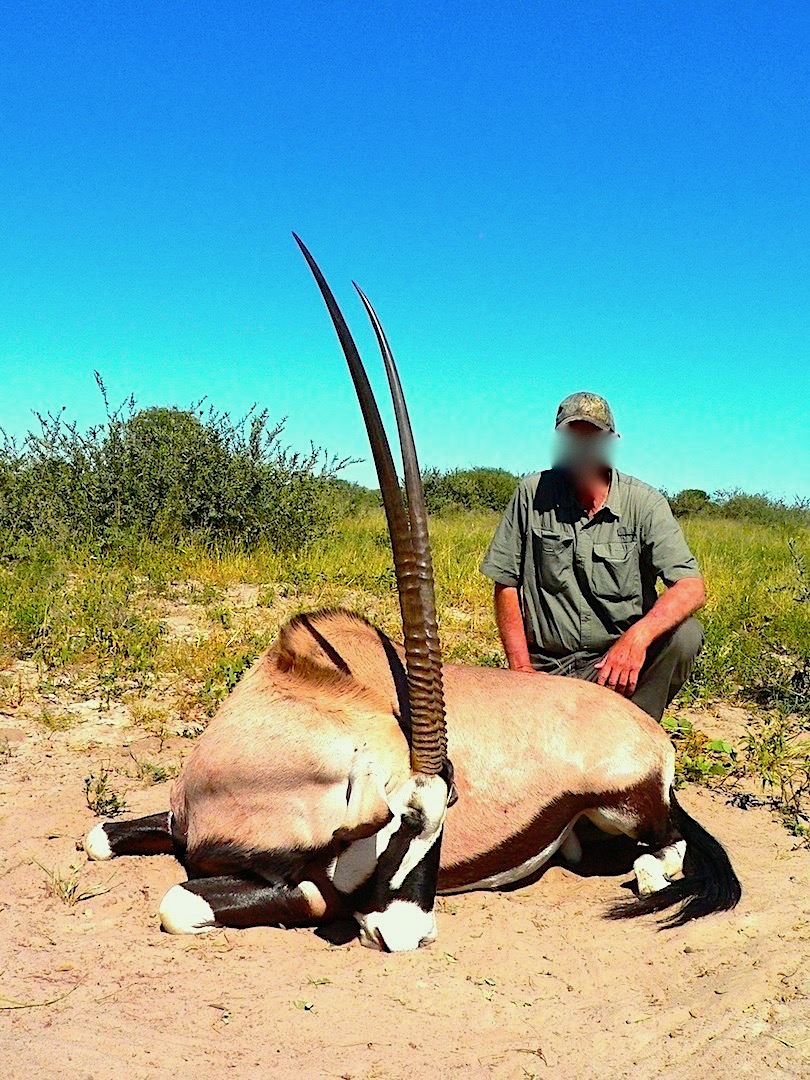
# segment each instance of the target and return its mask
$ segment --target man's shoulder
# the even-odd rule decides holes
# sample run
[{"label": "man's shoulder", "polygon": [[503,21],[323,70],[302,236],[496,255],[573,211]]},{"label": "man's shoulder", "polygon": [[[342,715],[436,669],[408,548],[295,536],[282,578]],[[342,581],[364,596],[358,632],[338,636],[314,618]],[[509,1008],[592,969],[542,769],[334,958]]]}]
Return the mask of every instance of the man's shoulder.
[{"label": "man's shoulder", "polygon": [[557,486],[560,482],[560,469],[550,468],[542,471],[527,474],[521,477],[518,483],[518,488],[527,491],[532,495],[539,489],[545,489]]},{"label": "man's shoulder", "polygon": [[547,504],[552,505],[558,501],[561,491],[561,482],[559,474],[559,470],[552,468],[541,471],[527,474],[521,477],[517,485],[514,497],[525,507],[536,507],[540,504]]},{"label": "man's shoulder", "polygon": [[647,483],[629,474],[623,473],[617,470],[616,474],[622,496],[632,508],[638,510],[651,509],[656,506],[667,502],[666,496],[658,489]]}]

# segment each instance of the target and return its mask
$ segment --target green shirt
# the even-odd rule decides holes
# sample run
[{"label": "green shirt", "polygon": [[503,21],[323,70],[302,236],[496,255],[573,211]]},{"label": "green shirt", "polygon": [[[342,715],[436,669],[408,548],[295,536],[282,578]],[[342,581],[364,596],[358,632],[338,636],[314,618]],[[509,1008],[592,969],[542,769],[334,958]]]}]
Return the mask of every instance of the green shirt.
[{"label": "green shirt", "polygon": [[579,502],[573,485],[566,471],[556,468],[522,478],[502,518],[480,570],[500,585],[518,587],[529,646],[559,657],[581,651],[602,652],[655,604],[656,580],[660,577],[668,586],[685,577],[698,577],[701,573],[665,498],[658,490],[614,469],[608,495],[601,509],[590,519]]}]

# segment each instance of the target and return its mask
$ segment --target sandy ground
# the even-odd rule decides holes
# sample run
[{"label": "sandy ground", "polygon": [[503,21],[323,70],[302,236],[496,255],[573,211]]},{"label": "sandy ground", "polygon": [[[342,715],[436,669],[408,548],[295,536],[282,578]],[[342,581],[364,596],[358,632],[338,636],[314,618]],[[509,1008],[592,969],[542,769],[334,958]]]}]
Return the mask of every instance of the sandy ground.
[{"label": "sandy ground", "polygon": [[[158,747],[128,726],[121,711],[101,712],[90,703],[66,732],[49,732],[14,708],[0,718],[0,1073],[5,1077],[272,1077],[578,1077],[810,1076],[810,855],[763,808],[736,809],[721,792],[683,791],[682,803],[726,844],[745,887],[744,901],[734,914],[711,917],[681,930],[658,933],[653,922],[608,922],[602,917],[607,904],[622,896],[629,876],[614,857],[612,872],[588,876],[554,864],[537,883],[510,893],[467,895],[440,900],[438,943],[415,954],[383,956],[349,943],[332,945],[311,931],[253,930],[179,939],[159,932],[155,914],[163,892],[184,875],[168,856],[89,865],[75,845],[95,820],[85,804],[82,778],[102,761],[110,764],[134,814],[166,808],[169,785],[146,786],[124,775],[132,739],[134,755],[178,759],[190,746],[186,739]],[[67,870],[78,866],[80,887],[106,886],[109,891],[70,907],[47,891],[46,871]]]}]

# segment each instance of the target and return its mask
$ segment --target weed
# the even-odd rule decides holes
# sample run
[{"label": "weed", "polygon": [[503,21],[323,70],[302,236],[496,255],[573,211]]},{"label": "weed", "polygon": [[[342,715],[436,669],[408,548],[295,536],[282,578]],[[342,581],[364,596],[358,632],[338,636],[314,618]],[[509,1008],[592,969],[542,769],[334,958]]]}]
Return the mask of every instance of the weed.
[{"label": "weed", "polygon": [[162,751],[164,743],[172,734],[169,714],[166,709],[138,699],[128,702],[133,725],[139,727],[157,738],[159,742],[159,750]]},{"label": "weed", "polygon": [[203,684],[199,694],[200,701],[209,715],[213,714],[218,705],[236,685],[242,676],[256,658],[259,650],[248,648],[223,657],[218,660],[210,674]]},{"label": "weed", "polygon": [[697,729],[687,719],[666,716],[661,725],[667,730],[673,740],[676,752],[676,770],[675,777],[676,787],[681,787],[687,782],[716,780],[724,780],[736,774],[738,767],[737,751],[727,741],[720,739],[713,740]]},{"label": "weed", "polygon": [[179,774],[179,766],[173,762],[162,763],[139,759],[131,754],[135,763],[138,778],[151,785],[157,785],[176,778]]},{"label": "weed", "polygon": [[122,813],[127,810],[125,799],[116,792],[110,782],[110,774],[103,766],[98,773],[91,773],[84,778],[84,789],[87,806],[96,816],[111,817]]},{"label": "weed", "polygon": [[25,692],[23,688],[22,676],[20,674],[4,673],[0,675],[0,706],[13,709],[17,708],[22,704],[25,697]]},{"label": "weed", "polygon": [[773,792],[778,808],[790,830],[797,836],[810,837],[810,739],[804,738],[804,730],[797,719],[780,713],[775,713],[764,718],[757,726],[748,728],[744,740],[743,749],[746,771],[759,779],[764,789]]},{"label": "weed", "polygon": [[46,707],[42,707],[37,720],[45,729],[51,732],[60,732],[68,730],[72,727],[75,722],[75,717],[68,712],[52,712]]},{"label": "weed", "polygon": [[81,868],[76,866],[71,866],[66,872],[55,868],[50,870],[36,861],[37,866],[44,872],[46,880],[46,887],[49,894],[71,907],[94,897],[108,893],[110,889],[109,883],[103,885],[87,886],[82,886],[80,882]]}]

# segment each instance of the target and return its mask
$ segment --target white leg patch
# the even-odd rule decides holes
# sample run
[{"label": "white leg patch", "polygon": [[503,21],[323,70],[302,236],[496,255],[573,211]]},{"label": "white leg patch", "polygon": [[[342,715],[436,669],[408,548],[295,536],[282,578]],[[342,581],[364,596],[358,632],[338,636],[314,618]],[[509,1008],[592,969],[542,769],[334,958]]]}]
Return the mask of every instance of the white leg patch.
[{"label": "white leg patch", "polygon": [[170,934],[194,934],[207,932],[216,929],[216,920],[213,910],[203,898],[178,884],[169,889],[162,899],[159,910],[159,916],[163,929]]},{"label": "white leg patch", "polygon": [[103,824],[97,824],[87,835],[84,841],[84,849],[89,859],[95,861],[105,861],[113,858],[113,853],[105,830]]},{"label": "white leg patch", "polygon": [[655,854],[656,859],[661,863],[663,871],[666,877],[670,879],[683,870],[683,864],[686,848],[686,840],[680,840],[662,849]]},{"label": "white leg patch", "polygon": [[576,834],[572,828],[563,842],[561,848],[561,853],[564,859],[568,862],[575,865],[579,864],[582,860],[583,853],[581,844]]},{"label": "white leg patch", "polygon": [[686,844],[685,840],[680,840],[652,854],[644,854],[634,861],[634,869],[640,895],[647,895],[653,892],[659,891],[667,886],[672,878],[682,870]]},{"label": "white leg patch", "polygon": [[669,882],[663,871],[661,864],[653,854],[644,854],[634,861],[634,870],[640,895],[648,895],[666,888]]},{"label": "white leg patch", "polygon": [[395,900],[383,911],[356,915],[360,930],[360,943],[366,947],[380,950],[384,947],[393,952],[406,951],[430,944],[436,940],[437,934],[435,915],[432,911],[426,912],[410,901]]}]

